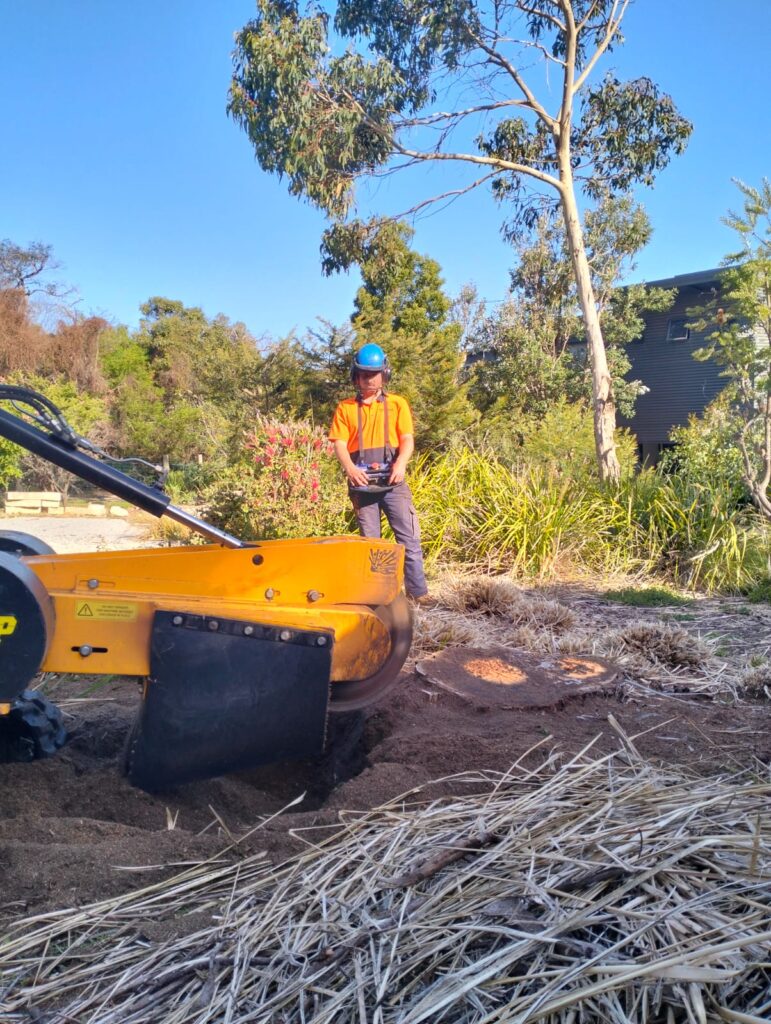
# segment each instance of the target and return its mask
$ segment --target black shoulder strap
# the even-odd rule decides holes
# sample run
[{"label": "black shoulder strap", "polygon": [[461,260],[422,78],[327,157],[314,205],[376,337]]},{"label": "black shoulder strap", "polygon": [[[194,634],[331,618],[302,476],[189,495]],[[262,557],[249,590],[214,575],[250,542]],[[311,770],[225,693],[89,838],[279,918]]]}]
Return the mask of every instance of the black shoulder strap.
[{"label": "black shoulder strap", "polygon": [[390,462],[390,442],[389,425],[388,402],[388,396],[384,391],[383,396],[384,418],[384,435],[383,458],[383,462],[386,463]]},{"label": "black shoulder strap", "polygon": [[362,402],[357,396],[357,411],[358,433],[358,437],[359,461],[361,462],[363,458],[363,438],[362,415]]}]

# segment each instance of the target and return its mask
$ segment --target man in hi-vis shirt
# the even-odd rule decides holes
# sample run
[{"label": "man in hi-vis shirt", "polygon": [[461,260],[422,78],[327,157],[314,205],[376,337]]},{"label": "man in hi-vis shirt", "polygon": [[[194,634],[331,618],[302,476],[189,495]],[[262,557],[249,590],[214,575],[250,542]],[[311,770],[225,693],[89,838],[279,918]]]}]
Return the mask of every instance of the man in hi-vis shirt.
[{"label": "man in hi-vis shirt", "polygon": [[406,400],[385,390],[390,374],[387,357],[381,347],[375,344],[367,344],[356,353],[350,372],[357,395],[339,402],[328,435],[348,481],[349,491],[361,534],[366,537],[380,538],[381,534],[381,512],[385,513],[396,539],[405,549],[405,587],[408,595],[419,605],[432,604],[425,579],[418,521],[409,487],[405,481],[406,466],[414,450],[414,429],[411,411]]}]

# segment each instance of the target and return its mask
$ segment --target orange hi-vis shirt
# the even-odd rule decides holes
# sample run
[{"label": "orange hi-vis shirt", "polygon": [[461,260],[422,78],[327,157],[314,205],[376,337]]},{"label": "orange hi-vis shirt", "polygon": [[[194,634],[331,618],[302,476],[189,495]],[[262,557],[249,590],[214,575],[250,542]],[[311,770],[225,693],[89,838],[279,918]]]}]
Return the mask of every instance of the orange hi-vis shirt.
[{"label": "orange hi-vis shirt", "polygon": [[[369,403],[359,403],[355,396],[338,403],[328,435],[330,441],[344,440],[354,460],[369,464],[384,461],[385,426],[384,403],[388,402],[388,431],[386,461],[399,449],[402,436],[414,434],[414,423],[409,405],[405,399],[395,394],[388,394]],[[361,412],[363,452],[359,452],[358,424],[358,408]]]}]

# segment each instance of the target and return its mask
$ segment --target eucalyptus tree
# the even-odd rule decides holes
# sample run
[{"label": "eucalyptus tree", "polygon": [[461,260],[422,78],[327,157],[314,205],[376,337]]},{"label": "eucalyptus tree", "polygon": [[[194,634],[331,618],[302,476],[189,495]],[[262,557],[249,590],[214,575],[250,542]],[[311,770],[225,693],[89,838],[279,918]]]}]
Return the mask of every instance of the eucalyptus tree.
[{"label": "eucalyptus tree", "polygon": [[547,203],[557,206],[563,218],[587,336],[592,370],[596,448],[601,478],[615,481],[620,473],[614,445],[615,403],[579,214],[579,198],[592,201],[609,192],[626,192],[638,183],[650,184],[659,169],[684,148],[692,127],[648,77],[623,82],[610,73],[598,81],[598,64],[622,40],[621,25],[630,0],[340,0],[328,12],[313,1],[301,11],[297,0],[257,0],[257,15],[237,35],[228,111],[246,131],[262,168],[286,177],[290,193],[304,197],[341,223],[352,216],[355,184],[363,179],[418,165],[453,167],[457,173],[451,188],[418,197],[409,212],[453,199],[485,184],[509,210],[509,222],[531,223]]}]

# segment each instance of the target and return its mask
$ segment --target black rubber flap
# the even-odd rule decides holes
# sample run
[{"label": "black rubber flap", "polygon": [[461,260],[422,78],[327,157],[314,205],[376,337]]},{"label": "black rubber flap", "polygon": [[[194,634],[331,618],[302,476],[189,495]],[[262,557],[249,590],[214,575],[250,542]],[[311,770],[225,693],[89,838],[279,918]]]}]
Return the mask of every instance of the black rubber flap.
[{"label": "black rubber flap", "polygon": [[333,633],[272,626],[251,622],[169,612],[155,612],[151,645],[151,673],[140,713],[129,740],[126,763],[130,783],[152,792],[192,781],[273,762],[316,757],[324,751]]},{"label": "black rubber flap", "polygon": [[20,560],[9,553],[0,553],[0,701],[9,702],[19,695],[36,675],[45,656],[54,628],[53,602],[39,578]]}]

